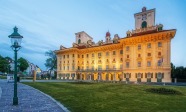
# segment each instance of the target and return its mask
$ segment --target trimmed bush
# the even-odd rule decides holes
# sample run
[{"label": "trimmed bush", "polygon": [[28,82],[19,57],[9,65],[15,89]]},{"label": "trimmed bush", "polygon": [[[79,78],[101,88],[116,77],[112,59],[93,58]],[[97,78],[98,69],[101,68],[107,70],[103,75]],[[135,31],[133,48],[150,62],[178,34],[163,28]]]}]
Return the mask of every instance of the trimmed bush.
[{"label": "trimmed bush", "polygon": [[145,91],[158,94],[169,95],[181,95],[183,94],[179,91],[173,89],[161,88],[148,88],[150,89],[146,89]]}]

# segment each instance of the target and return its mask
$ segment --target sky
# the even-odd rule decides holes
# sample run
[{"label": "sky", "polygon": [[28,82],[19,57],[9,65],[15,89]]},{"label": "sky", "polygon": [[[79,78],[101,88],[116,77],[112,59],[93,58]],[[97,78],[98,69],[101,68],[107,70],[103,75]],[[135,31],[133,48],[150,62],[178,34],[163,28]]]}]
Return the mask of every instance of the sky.
[{"label": "sky", "polygon": [[155,17],[156,24],[163,24],[165,30],[172,29],[178,29],[174,38],[171,42],[171,61],[174,65],[179,66],[186,66],[186,58],[185,60],[186,52],[186,21],[186,13],[185,15],[186,7],[186,0],[0,0],[0,55],[4,56],[14,57],[14,53],[10,47],[11,45],[10,40],[8,37],[13,31],[13,27],[17,26],[20,34],[24,37],[22,41],[22,47],[18,53],[18,58],[22,57],[28,60],[28,61],[37,65],[43,70],[47,70],[44,64],[46,59],[45,52],[51,50],[59,50],[60,45],[67,47],[72,47],[72,43],[75,42],[75,33],[82,31],[84,31],[89,34],[93,38],[95,42],[105,39],[105,33],[109,30],[113,39],[114,34],[118,34],[121,38],[126,36],[126,31],[131,30],[135,28],[134,14],[140,12],[143,6],[147,7],[147,10],[150,9],[156,8],[156,19]]}]

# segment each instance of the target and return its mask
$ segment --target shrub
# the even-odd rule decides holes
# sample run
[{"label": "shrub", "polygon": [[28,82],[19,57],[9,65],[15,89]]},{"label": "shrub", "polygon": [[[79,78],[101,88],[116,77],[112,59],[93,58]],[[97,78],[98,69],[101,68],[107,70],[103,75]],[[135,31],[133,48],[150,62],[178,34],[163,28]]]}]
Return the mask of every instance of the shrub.
[{"label": "shrub", "polygon": [[145,90],[148,92],[154,93],[158,94],[169,95],[181,95],[183,94],[179,91],[173,89],[161,88],[150,88]]}]

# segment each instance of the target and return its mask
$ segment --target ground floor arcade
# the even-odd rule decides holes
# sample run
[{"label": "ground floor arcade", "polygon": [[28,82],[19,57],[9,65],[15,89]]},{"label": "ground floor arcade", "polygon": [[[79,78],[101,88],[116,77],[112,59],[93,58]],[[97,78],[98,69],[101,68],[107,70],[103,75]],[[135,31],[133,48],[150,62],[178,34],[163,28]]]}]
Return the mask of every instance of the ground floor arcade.
[{"label": "ground floor arcade", "polygon": [[167,71],[150,71],[152,72],[147,71],[143,71],[139,72],[140,71],[136,71],[132,70],[134,71],[125,71],[127,72],[119,71],[114,71],[98,72],[100,71],[94,72],[68,72],[58,73],[58,79],[67,80],[82,80],[99,81],[119,81],[136,82],[171,82],[171,79],[169,70]]}]

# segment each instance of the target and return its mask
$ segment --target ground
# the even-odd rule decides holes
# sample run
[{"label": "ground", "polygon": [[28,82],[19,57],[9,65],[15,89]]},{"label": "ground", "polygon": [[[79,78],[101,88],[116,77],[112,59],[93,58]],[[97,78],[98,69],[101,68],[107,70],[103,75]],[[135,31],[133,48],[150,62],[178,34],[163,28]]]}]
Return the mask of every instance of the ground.
[{"label": "ground", "polygon": [[[59,101],[71,111],[74,112],[90,111],[93,112],[101,111],[122,112],[157,112],[157,111],[164,112],[181,112],[186,110],[186,87],[171,86],[139,85],[133,85],[117,83],[93,83],[63,82],[40,82],[32,83],[26,82],[28,83],[25,83],[38,89],[50,95],[55,99]],[[162,88],[173,89],[183,94],[179,95],[165,95],[154,93],[148,92],[145,90],[149,88]]]}]

